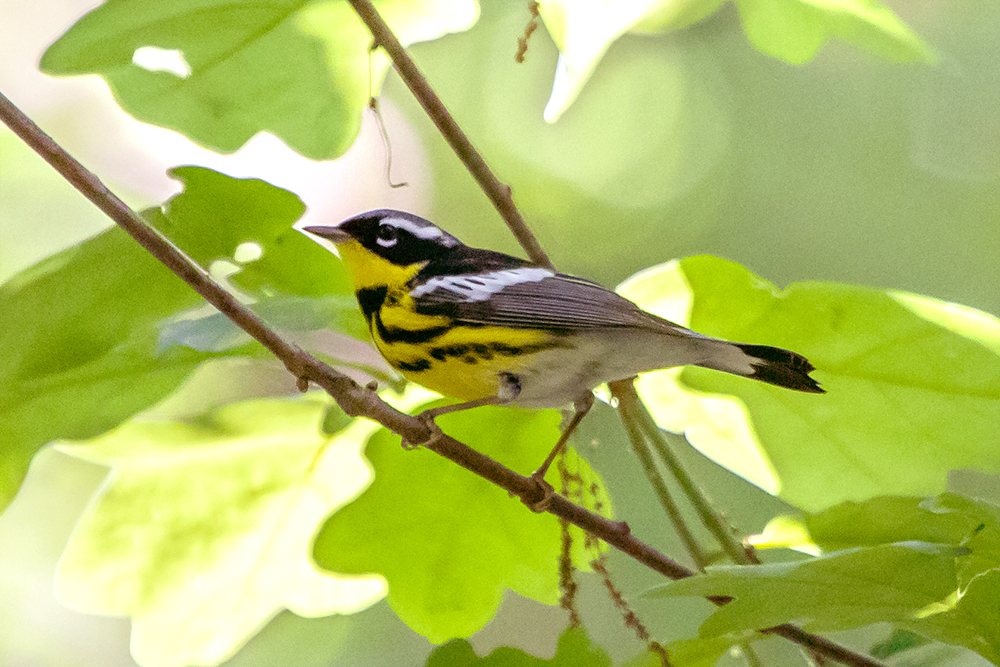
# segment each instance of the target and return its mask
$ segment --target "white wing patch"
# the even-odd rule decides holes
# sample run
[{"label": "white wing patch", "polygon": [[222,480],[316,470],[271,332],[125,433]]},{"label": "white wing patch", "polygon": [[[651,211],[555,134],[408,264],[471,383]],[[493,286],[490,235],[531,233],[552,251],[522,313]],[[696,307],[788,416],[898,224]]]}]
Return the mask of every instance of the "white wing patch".
[{"label": "white wing patch", "polygon": [[413,221],[407,219],[395,217],[387,217],[381,220],[381,223],[391,225],[397,228],[408,232],[417,238],[429,240],[436,239],[440,239],[441,246],[451,247],[457,244],[457,240],[453,237],[432,224],[422,226]]},{"label": "white wing patch", "polygon": [[418,297],[438,289],[443,289],[461,296],[465,302],[484,301],[505,288],[516,284],[539,281],[555,276],[554,271],[537,267],[527,267],[480,274],[467,274],[451,276],[438,276],[432,278],[412,291],[411,296]]}]

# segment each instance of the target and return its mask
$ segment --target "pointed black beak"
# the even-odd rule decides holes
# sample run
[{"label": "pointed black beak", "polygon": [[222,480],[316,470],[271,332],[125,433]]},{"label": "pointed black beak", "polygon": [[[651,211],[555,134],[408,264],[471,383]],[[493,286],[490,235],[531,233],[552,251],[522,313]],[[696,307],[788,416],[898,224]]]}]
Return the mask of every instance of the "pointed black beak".
[{"label": "pointed black beak", "polygon": [[352,237],[346,232],[336,226],[311,226],[301,228],[303,231],[318,237],[337,243],[342,243],[351,240]]}]

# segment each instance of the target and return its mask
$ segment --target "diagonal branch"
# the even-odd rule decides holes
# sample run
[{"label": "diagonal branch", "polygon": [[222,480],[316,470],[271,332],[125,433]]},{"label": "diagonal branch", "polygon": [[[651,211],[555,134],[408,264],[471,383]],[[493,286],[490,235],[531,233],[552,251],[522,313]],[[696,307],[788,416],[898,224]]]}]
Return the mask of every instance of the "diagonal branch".
[{"label": "diagonal branch", "polygon": [[[375,393],[297,347],[286,342],[163,236],[151,227],[105,186],[101,181],[49,137],[0,92],[0,119],[71,184],[160,261],[241,328],[271,351],[303,383],[313,382],[328,392],[350,416],[367,416],[410,442],[427,442],[431,435],[425,423],[413,416],[402,413],[381,400]],[[655,570],[673,579],[691,576],[692,572],[632,536],[624,523],[615,522],[576,505],[556,494],[546,510],[593,534]],[[536,503],[542,500],[538,484],[446,435],[441,435],[429,448],[527,502]]]},{"label": "diagonal branch", "polygon": [[[302,350],[286,342],[157,231],[152,228],[113,193],[94,175],[56,143],[0,92],[0,119],[71,184],[160,261],[241,328],[275,354],[298,379],[303,390],[311,381],[326,390],[350,416],[367,416],[410,442],[426,442],[431,434],[421,420],[392,408],[371,391]],[[654,570],[672,579],[680,579],[696,574],[632,536],[625,522],[615,522],[574,504],[562,496],[553,495],[546,511],[579,527]],[[538,484],[445,434],[433,441],[430,449],[518,497],[527,504],[535,505],[543,500]],[[778,635],[852,667],[882,667],[880,663],[788,624],[760,630],[765,634]],[[726,598],[716,598],[714,602],[722,605]]]},{"label": "diagonal branch", "polygon": [[514,204],[510,187],[499,180],[448,111],[407,52],[369,0],[348,0],[357,14],[366,25],[373,36],[375,45],[381,47],[386,51],[398,73],[448,143],[498,211],[530,259],[535,263],[552,268],[551,262]]}]

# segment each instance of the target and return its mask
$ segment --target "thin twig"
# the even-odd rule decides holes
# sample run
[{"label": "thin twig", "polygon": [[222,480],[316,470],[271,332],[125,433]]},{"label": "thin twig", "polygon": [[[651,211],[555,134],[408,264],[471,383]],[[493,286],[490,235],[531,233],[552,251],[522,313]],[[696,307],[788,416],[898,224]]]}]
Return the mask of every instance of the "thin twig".
[{"label": "thin twig", "polygon": [[[576,570],[573,563],[572,554],[573,542],[569,524],[565,519],[560,519],[560,541],[559,572],[560,606],[569,613],[569,628],[578,628],[581,624],[581,618],[576,604],[577,600],[578,586],[575,578]],[[557,461],[557,469],[559,473],[561,487],[560,492],[562,496],[582,503],[583,497],[581,488],[583,481],[579,474],[570,472],[566,464],[566,457],[564,452]],[[594,507],[599,511],[600,507]]]},{"label": "thin twig", "polygon": [[639,428],[654,446],[660,458],[677,481],[703,523],[715,537],[730,558],[737,564],[759,564],[756,554],[745,546],[736,536],[721,514],[715,510],[701,488],[690,476],[670,447],[663,432],[657,425],[637,394],[632,379],[610,384],[612,393],[618,401],[623,418],[635,420]]},{"label": "thin twig", "polygon": [[[287,343],[214,281],[200,268],[106,188],[100,180],[58,145],[0,92],[0,119],[71,184],[160,261],[241,328],[275,354],[298,379],[300,388],[305,388],[310,381],[325,389],[350,416],[366,416],[411,442],[426,442],[432,434],[420,419],[400,412],[382,401],[372,390],[362,386],[300,349]],[[577,505],[558,495],[553,495],[544,510],[583,529],[657,572],[675,580],[696,574],[632,536],[625,522],[615,522]],[[544,493],[533,479],[520,475],[447,435],[442,435],[434,441],[430,449],[507,491],[527,504],[537,506],[543,499]],[[880,663],[788,624],[759,631],[784,637],[811,650],[853,667],[883,667]]]},{"label": "thin twig", "polygon": [[606,560],[603,554],[599,554],[597,558],[591,561],[591,568],[600,576],[613,604],[622,616],[626,627],[632,629],[638,639],[646,644],[648,651],[658,655],[662,667],[670,667],[669,655],[665,648],[657,642],[652,641],[650,633],[645,625],[630,606],[621,592],[615,585],[606,566]]},{"label": "thin twig", "polygon": [[400,76],[448,143],[498,211],[530,259],[537,264],[552,268],[551,262],[513,203],[510,187],[499,180],[448,111],[409,55],[369,0],[348,0],[358,15],[368,28],[376,44],[385,50]]},{"label": "thin twig", "polygon": [[528,4],[528,8],[531,18],[525,28],[523,35],[517,38],[517,47],[515,55],[515,61],[519,64],[523,64],[525,60],[525,56],[528,50],[529,42],[532,35],[538,28],[540,15],[538,2],[534,0]]}]

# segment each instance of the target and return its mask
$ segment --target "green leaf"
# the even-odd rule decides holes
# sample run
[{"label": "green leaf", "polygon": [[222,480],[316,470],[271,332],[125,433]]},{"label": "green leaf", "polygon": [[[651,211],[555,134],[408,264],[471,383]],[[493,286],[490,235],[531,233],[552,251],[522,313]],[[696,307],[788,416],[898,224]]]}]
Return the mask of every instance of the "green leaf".
[{"label": "green leaf", "polygon": [[[800,283],[781,291],[738,265],[712,257],[696,257],[645,272],[622,288],[643,306],[708,335],[743,342],[775,345],[803,353],[818,368],[814,373],[828,393],[819,396],[798,393],[699,368],[684,368],[679,385],[677,370],[649,374],[640,380],[639,388],[663,428],[685,433],[694,446],[718,463],[801,508],[814,512],[846,500],[886,495],[931,495],[943,492],[948,470],[966,468],[997,472],[995,424],[1000,423],[1000,357],[994,348],[1000,339],[1000,322],[981,312],[974,318],[929,320],[901,304],[897,294],[832,283]],[[687,387],[703,392],[739,396],[741,400],[692,393]]]},{"label": "green leaf", "polygon": [[930,638],[963,646],[979,654],[994,664],[1000,663],[1000,606],[997,602],[1000,598],[1000,562],[995,567],[974,579],[960,594],[953,608],[946,613],[932,614],[904,624],[906,628]]},{"label": "green leaf", "polygon": [[946,493],[934,498],[881,497],[862,502],[848,502],[805,518],[805,524],[813,540],[825,550],[830,550],[914,540],[967,546],[979,553],[990,552],[992,558],[1000,563],[1000,507],[983,501],[967,498],[951,493]]},{"label": "green leaf", "polygon": [[614,3],[584,3],[567,0],[540,0],[539,13],[560,53],[550,99],[544,111],[544,119],[553,124],[572,105],[611,45],[624,34],[634,29],[665,31],[683,28],[708,16],[722,4],[723,0],[622,0]]},{"label": "green leaf", "polygon": [[164,666],[217,663],[231,654],[283,607],[303,616],[352,613],[383,597],[385,584],[378,578],[342,578],[318,570],[310,559],[311,539],[320,520],[356,494],[368,481],[371,473],[360,456],[360,447],[373,425],[358,420],[329,438],[318,428],[331,401],[315,395],[302,398],[256,400],[233,404],[186,421],[138,419],[92,441],[58,446],[73,456],[112,467],[75,529],[56,571],[56,592],[63,603],[86,612],[131,616],[133,626],[132,653],[139,664]]},{"label": "green leaf", "polygon": [[350,424],[353,418],[346,414],[339,405],[333,404],[327,409],[322,422],[321,429],[324,434],[328,435],[332,435],[345,428]]},{"label": "green leaf", "polygon": [[890,638],[886,640],[873,645],[869,651],[873,657],[880,659],[885,659],[903,652],[929,643],[929,640],[917,634],[907,630],[896,630]]},{"label": "green leaf", "polygon": [[749,630],[792,621],[815,631],[842,630],[882,621],[891,621],[926,638],[964,646],[995,662],[1000,653],[1000,610],[996,603],[1000,576],[1000,507],[947,493],[937,498],[879,498],[860,503],[847,503],[804,519],[811,538],[824,548],[854,544],[866,545],[799,562],[740,568],[717,568],[704,577],[658,588],[653,595],[712,594],[735,596],[735,600],[712,615],[699,631],[706,638],[726,636],[734,639]]},{"label": "green leaf", "polygon": [[[305,157],[329,160],[342,154],[354,142],[369,95],[377,95],[389,61],[380,51],[369,56],[370,34],[344,0],[278,0],[266,3],[236,3],[219,0],[183,0],[164,3],[153,0],[110,0],[81,19],[47,50],[40,65],[48,74],[99,74],[107,81],[120,105],[138,119],[179,131],[195,141],[220,152],[233,152],[259,132],[270,131]],[[404,45],[467,29],[477,20],[478,8],[474,0],[382,0],[377,7]],[[149,54],[170,60],[165,66],[148,62]]]},{"label": "green leaf", "polygon": [[199,302],[200,298],[121,231],[111,230],[29,268],[0,287],[0,380],[0,459],[0,508],[6,505],[20,486],[30,460],[37,449],[56,437],[87,438],[107,429],[170,393],[206,356],[181,347],[157,352],[158,321]]},{"label": "green leaf", "polygon": [[931,49],[887,7],[877,0],[735,0],[747,36],[757,49],[767,54],[791,63],[803,63],[811,60],[822,45],[831,37],[839,38],[848,43],[895,62],[934,61],[934,55]]},{"label": "green leaf", "polygon": [[906,541],[918,541],[959,545],[978,544],[976,551],[984,549],[1000,555],[1000,536],[986,526],[1000,527],[1000,508],[987,502],[946,493],[934,498],[904,497],[878,497],[859,502],[848,501],[802,518],[781,515],[769,522],[764,531],[769,540],[751,539],[757,548],[773,548],[777,547],[800,548],[804,545],[812,545],[827,552],[862,546],[871,546]]},{"label": "green leaf", "polygon": [[[335,295],[326,297],[309,297],[279,296],[265,297],[253,304],[247,304],[251,311],[277,330],[287,332],[317,331],[325,328],[342,332],[358,340],[369,341],[370,335],[360,314],[356,299],[352,296]],[[185,313],[165,324],[161,330],[160,343],[165,346],[176,344],[202,351],[222,351],[251,342],[251,337],[226,316],[216,311],[212,312]]]},{"label": "green leaf", "polygon": [[[330,518],[316,537],[314,556],[321,568],[348,574],[380,573],[389,583],[389,604],[409,627],[436,643],[475,633],[495,614],[505,588],[546,604],[555,604],[558,598],[559,523],[551,514],[534,514],[499,488],[427,450],[403,451],[398,437],[382,429],[370,441],[365,452],[377,472],[373,484],[359,499]],[[557,411],[528,412],[511,408],[481,408],[442,416],[437,421],[444,431],[513,469],[528,475],[543,459],[559,437]],[[583,489],[600,480],[582,460],[571,454],[567,465],[583,477]],[[589,562],[581,536],[576,534],[576,562]],[[558,471],[553,467],[547,479],[559,488]],[[610,512],[609,500],[599,491],[602,512]]]},{"label": "green leaf", "polygon": [[611,667],[611,660],[603,649],[591,642],[585,631],[579,628],[568,628],[561,636],[558,643],[556,655],[550,660],[534,657],[518,649],[507,647],[499,647],[483,658],[478,657],[469,642],[464,640],[453,640],[435,650],[429,657],[425,667]]},{"label": "green leaf", "polygon": [[941,602],[955,591],[955,547],[924,543],[912,543],[850,550],[800,562],[711,568],[707,573],[655,588],[647,595],[651,597],[720,595],[734,597],[733,601],[719,608],[701,625],[700,634],[705,637],[728,636],[734,639],[745,636],[757,629],[793,622],[812,632],[844,630],[879,622],[912,619],[929,605]]},{"label": "green leaf", "polygon": [[[714,667],[722,656],[729,652],[733,657],[742,656],[742,649],[738,646],[734,646],[732,641],[724,637],[718,637],[706,638],[698,638],[673,641],[664,646],[668,654],[669,664],[675,667]],[[663,663],[661,657],[658,653],[647,650],[636,657],[624,663],[621,667],[662,667]]]},{"label": "green leaf", "polygon": [[958,570],[958,582],[963,588],[984,572],[1000,565],[1000,507],[980,500],[970,499],[949,492],[934,498],[876,498],[860,503],[848,502],[816,514],[807,516],[804,523],[812,540],[823,549],[830,550],[911,541],[918,541],[951,544],[968,550]]},{"label": "green leaf", "polygon": [[[835,37],[893,61],[931,61],[935,58],[930,48],[888,8],[876,0],[735,0],[748,37],[759,51],[793,63],[809,61],[828,38]],[[627,32],[665,32],[678,30],[711,16],[725,0],[628,0],[611,3],[575,2],[568,0],[540,0],[539,11],[548,31],[560,52],[550,98],[544,112],[545,121],[556,122],[574,102],[611,45]]]},{"label": "green leaf", "polygon": [[[215,313],[198,295],[119,229],[112,229],[19,273],[0,288],[0,385],[0,508],[6,504],[20,486],[32,454],[54,438],[87,438],[107,430],[170,394],[203,360],[219,356],[264,354],[260,347],[241,336],[218,346],[188,344],[175,330],[179,322]],[[149,209],[144,216],[187,254],[205,267],[229,266],[225,280],[257,299],[271,295],[353,299],[346,275],[332,255],[290,227],[305,209],[297,196],[258,180],[233,178],[205,169],[184,166],[171,172],[185,187],[161,209]],[[356,330],[356,317],[335,309],[325,311],[331,319],[299,317],[300,328]],[[258,260],[239,264],[233,257],[245,243],[255,244],[263,254]],[[330,356],[355,354],[348,348],[327,346]]]},{"label": "green leaf", "polygon": [[[223,273],[227,281],[258,298],[277,295],[291,295],[325,297],[333,294],[352,295],[349,280],[339,262],[331,262],[329,252],[291,226],[305,211],[305,206],[295,194],[258,179],[238,179],[206,168],[186,166],[173,168],[168,173],[182,183],[183,191],[166,202],[163,213],[155,212],[153,218],[156,228],[205,268],[220,259],[230,265]],[[243,261],[234,258],[244,243],[257,248],[260,257]]]}]

